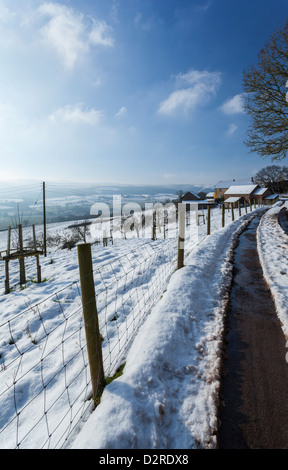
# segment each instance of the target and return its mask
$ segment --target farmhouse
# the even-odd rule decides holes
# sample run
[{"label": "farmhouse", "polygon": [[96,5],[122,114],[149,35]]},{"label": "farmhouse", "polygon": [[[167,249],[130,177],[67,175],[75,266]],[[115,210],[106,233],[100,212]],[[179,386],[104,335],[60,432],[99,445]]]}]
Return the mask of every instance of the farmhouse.
[{"label": "farmhouse", "polygon": [[278,195],[273,195],[269,188],[263,188],[253,182],[253,177],[251,180],[236,184],[235,180],[232,181],[233,184],[229,181],[217,183],[215,187],[215,192],[208,193],[205,200],[201,200],[197,194],[190,192],[185,193],[181,198],[181,202],[187,205],[186,210],[191,210],[191,208],[206,209],[207,207],[216,205],[216,200],[220,198],[224,198],[224,204],[227,206],[231,206],[236,207],[240,204],[242,206],[247,203],[248,204],[252,203],[261,204],[267,204],[276,202]]},{"label": "farmhouse", "polygon": [[198,202],[200,200],[199,196],[192,192],[189,192],[189,191],[185,193],[181,198],[181,202],[188,201]]},{"label": "farmhouse", "polygon": [[249,203],[253,200],[254,196],[254,194],[258,189],[262,189],[256,184],[247,184],[249,185],[244,185],[230,186],[224,194],[224,202],[231,202],[227,200],[231,197],[242,199],[242,203],[244,200]]},{"label": "farmhouse", "polygon": [[238,185],[249,185],[253,184],[253,179],[252,177],[250,181],[246,180],[235,180],[235,179],[228,181],[222,181],[218,182],[215,186],[214,198],[217,199],[221,199],[224,195],[224,194],[231,186]]},{"label": "farmhouse", "polygon": [[256,203],[257,205],[276,203],[278,196],[277,194],[271,194],[271,191],[267,188],[263,188],[256,184],[247,184],[249,185],[244,185],[230,186],[224,194],[224,201],[225,205],[231,204],[235,207],[240,203],[242,206],[246,201],[248,204],[252,203]]},{"label": "farmhouse", "polygon": [[279,194],[272,194],[264,198],[264,204],[271,205],[275,203],[279,200]]},{"label": "farmhouse", "polygon": [[188,211],[192,209],[190,208],[197,209],[205,209],[209,206],[213,206],[216,205],[215,201],[210,199],[202,200],[195,193],[187,192],[182,196],[181,201],[184,204],[186,204],[186,210]]},{"label": "farmhouse", "polygon": [[267,188],[261,188],[261,187],[257,189],[256,190],[253,194],[253,200],[254,198],[257,203],[263,204],[266,198],[271,195],[271,191]]},{"label": "farmhouse", "polygon": [[206,199],[211,202],[213,199],[214,201],[214,197],[215,193],[214,192],[210,192],[206,194]]}]

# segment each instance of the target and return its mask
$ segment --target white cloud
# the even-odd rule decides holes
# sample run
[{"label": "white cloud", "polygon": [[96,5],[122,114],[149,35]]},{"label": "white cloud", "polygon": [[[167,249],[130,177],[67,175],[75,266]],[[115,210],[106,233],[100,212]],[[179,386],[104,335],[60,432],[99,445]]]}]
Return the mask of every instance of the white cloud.
[{"label": "white cloud", "polygon": [[43,3],[38,9],[39,16],[48,19],[41,29],[41,35],[43,40],[46,45],[55,50],[67,69],[72,69],[82,56],[90,50],[91,46],[107,46],[111,47],[113,44],[113,40],[110,34],[111,28],[103,21],[98,21],[93,18],[89,19],[79,12],[67,6],[56,3]]},{"label": "white cloud", "polygon": [[114,45],[114,40],[110,35],[109,33],[111,32],[111,27],[109,27],[105,21],[99,21],[93,20],[93,28],[89,35],[89,40],[91,44],[96,45],[106,46],[110,47]]},{"label": "white cloud", "polygon": [[163,173],[163,178],[166,179],[174,179],[174,181],[177,177],[177,174],[175,174],[165,173],[164,175]]},{"label": "white cloud", "polygon": [[15,14],[3,5],[0,5],[0,22],[2,23],[6,23],[12,19],[15,15]]},{"label": "white cloud", "polygon": [[146,31],[150,31],[153,25],[153,20],[149,20],[145,21],[143,20],[143,16],[142,12],[137,12],[137,13],[134,19],[134,25],[141,28],[142,30]]},{"label": "white cloud", "polygon": [[127,113],[127,108],[125,107],[121,107],[117,113],[114,115],[118,118],[122,117],[123,116]]},{"label": "white cloud", "polygon": [[170,115],[174,113],[177,109],[181,109],[185,111],[185,112],[196,105],[200,101],[201,91],[200,87],[195,86],[194,88],[183,89],[174,92],[170,94],[168,98],[161,103],[158,110],[160,114]]},{"label": "white cloud", "polygon": [[233,97],[225,102],[221,107],[221,110],[226,114],[230,115],[240,113],[244,113],[243,102],[243,94],[238,94]]},{"label": "white cloud", "polygon": [[109,15],[111,19],[114,23],[119,23],[118,14],[119,16],[119,10],[120,6],[118,1],[114,0],[113,0],[112,7],[111,5],[110,15]]},{"label": "white cloud", "polygon": [[0,123],[1,127],[3,125],[9,121],[13,121],[18,119],[18,114],[17,110],[12,104],[4,102],[0,102]]},{"label": "white cloud", "polygon": [[100,86],[102,82],[101,81],[100,77],[99,77],[97,78],[96,78],[92,84],[92,86],[96,87]]},{"label": "white cloud", "polygon": [[91,125],[98,125],[103,117],[103,112],[98,110],[92,109],[88,111],[83,111],[81,103],[74,106],[69,105],[59,108],[53,113],[49,117],[50,121],[57,122],[61,121],[67,123],[79,123]]},{"label": "white cloud", "polygon": [[176,76],[176,85],[180,88],[170,94],[167,99],[161,102],[158,109],[158,113],[166,115],[171,115],[178,111],[187,113],[190,110],[194,109],[197,105],[201,105],[207,103],[211,96],[215,94],[221,82],[221,74],[218,72],[213,72],[192,70],[184,74],[180,74]]},{"label": "white cloud", "polygon": [[134,19],[134,24],[137,25],[142,21],[142,16],[143,16],[141,12],[137,12],[137,13]]},{"label": "white cloud", "polygon": [[209,1],[203,5],[198,6],[194,7],[199,11],[203,11],[203,12],[208,10],[210,7],[212,3],[213,2]]},{"label": "white cloud", "polygon": [[237,126],[233,123],[231,124],[230,125],[228,129],[227,134],[227,135],[231,135],[235,133],[234,132],[237,130]]}]

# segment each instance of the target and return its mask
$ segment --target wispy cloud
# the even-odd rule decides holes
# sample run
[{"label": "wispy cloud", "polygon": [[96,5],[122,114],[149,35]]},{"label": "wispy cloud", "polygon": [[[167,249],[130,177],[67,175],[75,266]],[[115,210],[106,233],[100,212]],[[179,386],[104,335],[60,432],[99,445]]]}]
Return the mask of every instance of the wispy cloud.
[{"label": "wispy cloud", "polygon": [[221,74],[218,72],[213,72],[192,70],[184,74],[180,74],[175,77],[176,81],[176,86],[179,88],[174,91],[163,101],[159,104],[158,112],[161,114],[170,116],[178,112],[185,113],[193,109],[197,106],[206,104],[211,97],[215,94],[221,83]]},{"label": "wispy cloud", "polygon": [[195,8],[196,9],[199,11],[203,11],[203,12],[207,11],[210,7],[212,3],[213,2],[209,1],[201,5],[196,5]]},{"label": "wispy cloud", "polygon": [[212,1],[208,1],[203,3],[197,3],[195,1],[191,2],[186,2],[184,3],[188,3],[184,6],[183,5],[184,2],[178,2],[179,5],[176,8],[174,13],[176,22],[179,28],[183,29],[187,29],[193,27],[193,25],[197,24],[206,13],[209,9],[212,4]]},{"label": "wispy cloud", "polygon": [[90,44],[98,46],[110,47],[114,45],[114,40],[110,34],[112,30],[110,26],[108,26],[106,22],[102,20],[103,21],[98,21],[94,19],[93,20],[93,27],[90,33],[89,34],[89,40]]},{"label": "wispy cloud", "polygon": [[156,16],[149,16],[147,19],[146,15],[145,17],[141,11],[138,11],[135,16],[133,22],[134,22],[134,26],[145,32],[149,32],[158,27],[160,23]]},{"label": "wispy cloud", "polygon": [[237,129],[237,126],[233,123],[232,122],[229,126],[229,127],[226,133],[228,135],[233,135]]},{"label": "wispy cloud", "polygon": [[127,108],[125,107],[121,107],[117,113],[115,115],[116,118],[120,118],[127,114]]},{"label": "wispy cloud", "polygon": [[167,180],[170,179],[175,180],[177,178],[177,174],[169,173],[165,173],[164,175],[163,173],[163,178]]},{"label": "wispy cloud", "polygon": [[233,114],[244,113],[243,100],[243,94],[238,94],[233,97],[229,99],[222,105],[220,109],[226,114],[231,115]]},{"label": "wispy cloud", "polygon": [[43,42],[49,47],[56,51],[67,69],[72,69],[82,56],[90,50],[91,46],[102,46],[109,47],[113,46],[114,41],[111,35],[111,29],[105,21],[100,21],[93,18],[86,17],[78,11],[64,5],[57,3],[43,3],[37,10],[40,17],[44,19],[45,23],[40,30]]},{"label": "wispy cloud", "polygon": [[103,112],[98,110],[92,109],[86,111],[82,109],[82,104],[78,104],[76,105],[69,105],[62,107],[58,108],[55,112],[50,115],[49,118],[51,122],[57,122],[61,121],[65,123],[74,123],[78,124],[79,123],[91,125],[98,125],[103,117]]},{"label": "wispy cloud", "polygon": [[12,19],[15,15],[15,14],[3,5],[0,5],[0,22],[2,23],[6,23]]}]

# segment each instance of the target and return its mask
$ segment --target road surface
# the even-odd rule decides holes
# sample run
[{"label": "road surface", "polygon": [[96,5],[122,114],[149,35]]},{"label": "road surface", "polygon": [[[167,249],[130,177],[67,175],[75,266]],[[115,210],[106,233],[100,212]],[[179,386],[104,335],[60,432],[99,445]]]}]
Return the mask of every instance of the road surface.
[{"label": "road surface", "polygon": [[234,277],[230,299],[230,310],[227,315],[227,344],[222,389],[223,407],[220,414],[220,426],[218,444],[219,449],[288,449],[288,364],[285,359],[288,350],[280,322],[277,316],[272,298],[264,280],[257,252],[256,231],[262,214],[258,214],[252,221],[240,237],[238,246],[235,251],[234,270]]}]

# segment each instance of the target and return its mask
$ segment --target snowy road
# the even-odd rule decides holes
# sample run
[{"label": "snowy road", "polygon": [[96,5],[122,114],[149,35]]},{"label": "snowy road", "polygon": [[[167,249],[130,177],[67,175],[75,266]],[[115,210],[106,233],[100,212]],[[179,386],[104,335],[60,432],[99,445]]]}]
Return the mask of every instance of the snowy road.
[{"label": "snowy road", "polygon": [[264,279],[257,250],[256,233],[259,222],[259,217],[255,217],[246,230],[239,238],[239,243],[235,251],[234,262],[234,273],[230,301],[230,306],[227,316],[227,345],[225,351],[224,369],[225,373],[222,385],[222,394],[223,405],[220,417],[221,424],[219,438],[220,449],[281,449],[288,447],[287,425],[288,419],[288,406],[286,398],[288,394],[288,367],[286,359],[285,339],[270,291]]}]

